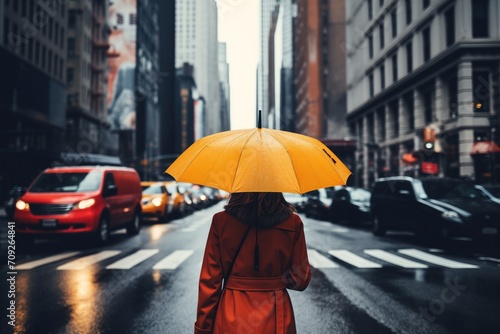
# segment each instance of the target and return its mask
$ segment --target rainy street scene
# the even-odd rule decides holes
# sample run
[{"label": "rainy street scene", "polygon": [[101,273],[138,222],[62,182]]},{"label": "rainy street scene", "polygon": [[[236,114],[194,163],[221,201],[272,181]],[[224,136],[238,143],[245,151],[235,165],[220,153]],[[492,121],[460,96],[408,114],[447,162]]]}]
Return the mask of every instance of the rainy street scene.
[{"label": "rainy street scene", "polygon": [[496,334],[500,333],[500,22],[500,0],[0,0],[0,307],[0,334],[115,334],[330,334]]}]

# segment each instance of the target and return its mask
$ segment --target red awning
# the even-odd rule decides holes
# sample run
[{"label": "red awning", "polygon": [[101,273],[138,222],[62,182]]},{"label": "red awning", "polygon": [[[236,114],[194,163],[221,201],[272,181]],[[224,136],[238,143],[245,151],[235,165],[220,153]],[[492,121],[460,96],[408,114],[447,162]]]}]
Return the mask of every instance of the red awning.
[{"label": "red awning", "polygon": [[473,144],[470,154],[472,155],[481,154],[496,153],[500,153],[500,146],[495,143],[496,142],[490,141],[478,141]]},{"label": "red awning", "polygon": [[420,160],[412,154],[414,153],[407,153],[403,154],[401,159],[402,159],[403,162],[411,165],[416,163]]}]

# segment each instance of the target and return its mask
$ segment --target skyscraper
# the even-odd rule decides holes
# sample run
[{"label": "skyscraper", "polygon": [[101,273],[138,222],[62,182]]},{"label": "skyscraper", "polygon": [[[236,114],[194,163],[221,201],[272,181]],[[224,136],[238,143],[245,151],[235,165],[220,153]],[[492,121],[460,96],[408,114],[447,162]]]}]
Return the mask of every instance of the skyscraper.
[{"label": "skyscraper", "polygon": [[185,62],[194,65],[194,76],[199,95],[204,97],[206,104],[206,128],[204,133],[208,135],[217,132],[221,130],[219,81],[218,58],[218,35],[217,28],[218,14],[215,0],[176,0],[176,68],[181,68]]},{"label": "skyscraper", "polygon": [[226,43],[219,43],[219,48],[218,50],[219,54],[218,58],[219,64],[219,69],[220,89],[221,95],[220,99],[221,111],[220,115],[221,119],[221,131],[230,130],[230,95],[229,72],[229,65],[227,61],[227,52]]}]

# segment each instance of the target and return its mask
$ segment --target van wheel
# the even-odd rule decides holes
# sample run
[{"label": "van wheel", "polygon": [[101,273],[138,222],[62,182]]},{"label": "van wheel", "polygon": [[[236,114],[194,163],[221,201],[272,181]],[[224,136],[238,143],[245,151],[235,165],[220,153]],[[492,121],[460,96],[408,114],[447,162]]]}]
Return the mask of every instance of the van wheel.
[{"label": "van wheel", "polygon": [[98,244],[104,244],[109,240],[110,228],[108,219],[105,217],[101,217],[98,227],[97,231],[95,233],[94,237],[94,241]]},{"label": "van wheel", "polygon": [[375,215],[373,218],[372,223],[372,233],[377,236],[382,236],[386,234],[386,228],[382,222],[379,215]]},{"label": "van wheel", "polygon": [[127,234],[130,235],[137,235],[139,232],[141,228],[141,219],[140,214],[136,211],[134,214],[133,219],[132,219],[127,227]]}]

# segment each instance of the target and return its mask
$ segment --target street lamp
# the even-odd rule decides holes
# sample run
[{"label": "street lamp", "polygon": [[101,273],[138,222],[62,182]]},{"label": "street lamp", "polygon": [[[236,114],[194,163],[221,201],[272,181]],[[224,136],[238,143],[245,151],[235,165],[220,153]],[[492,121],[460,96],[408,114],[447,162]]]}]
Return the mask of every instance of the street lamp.
[{"label": "street lamp", "polygon": [[495,184],[495,174],[496,158],[495,153],[496,155],[495,148],[495,136],[496,128],[498,124],[498,118],[497,114],[493,114],[488,117],[490,123],[491,139],[490,145],[491,163],[490,167],[491,169],[491,180],[490,180],[492,185]]}]

